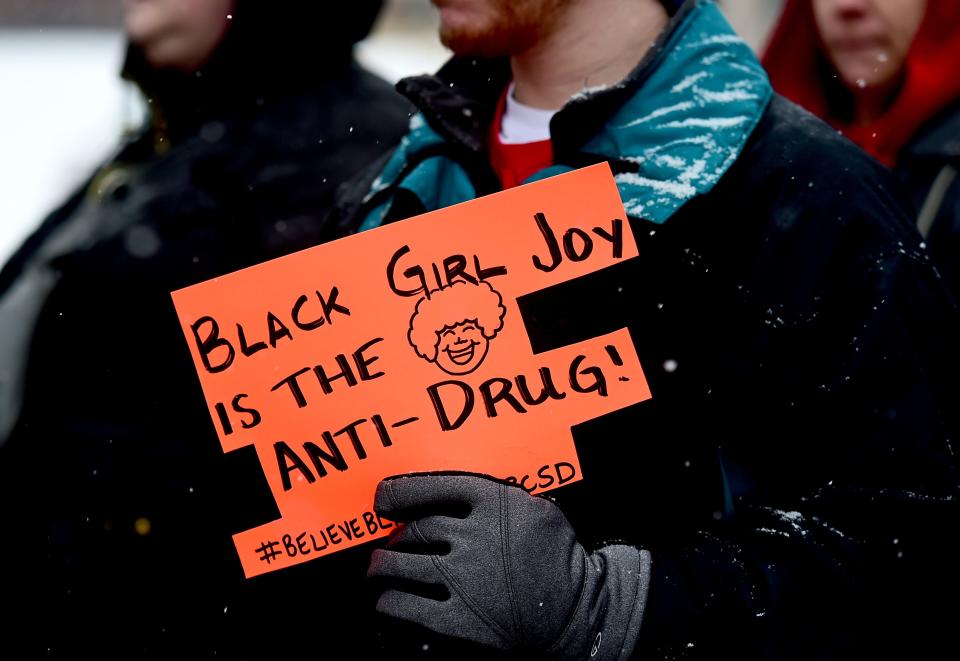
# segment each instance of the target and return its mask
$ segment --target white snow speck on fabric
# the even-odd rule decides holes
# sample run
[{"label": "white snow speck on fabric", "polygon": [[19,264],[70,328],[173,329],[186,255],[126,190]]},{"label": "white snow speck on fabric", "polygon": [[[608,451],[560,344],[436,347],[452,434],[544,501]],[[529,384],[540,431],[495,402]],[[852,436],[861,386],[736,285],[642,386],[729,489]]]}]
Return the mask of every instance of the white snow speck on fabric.
[{"label": "white snow speck on fabric", "polygon": [[696,159],[690,166],[685,168],[678,179],[684,183],[689,183],[698,180],[703,174],[707,165],[706,159]]},{"label": "white snow speck on fabric", "polygon": [[694,74],[691,74],[687,76],[671,88],[671,93],[679,93],[689,88],[701,80],[710,76],[710,73],[706,71],[701,71]]},{"label": "white snow speck on fabric", "polygon": [[748,101],[758,99],[757,95],[749,92],[743,89],[732,88],[721,91],[714,91],[703,89],[699,87],[694,87],[695,93],[699,99],[705,102],[713,102],[726,103],[734,101]]},{"label": "white snow speck on fabric", "polygon": [[746,42],[740,36],[729,34],[721,34],[708,36],[697,42],[687,44],[686,47],[692,49],[698,49],[705,46],[714,45],[742,44],[746,45]]},{"label": "white snow speck on fabric", "polygon": [[629,216],[642,217],[645,207],[643,204],[636,200],[630,199],[624,202],[625,211]]},{"label": "white snow speck on fabric", "polygon": [[777,530],[770,528],[758,528],[759,532],[761,532],[773,535],[780,535],[789,538],[790,536],[789,534],[783,531]]},{"label": "white snow speck on fabric", "polygon": [[409,121],[409,130],[412,131],[421,128],[425,125],[425,120],[421,113],[417,113],[412,116]]},{"label": "white snow speck on fabric", "polygon": [[705,66],[712,66],[724,60],[728,60],[728,55],[722,52],[718,52],[704,57],[700,62]]},{"label": "white snow speck on fabric", "polygon": [[600,92],[602,92],[612,88],[612,86],[606,85],[599,85],[597,86],[584,87],[570,97],[570,101],[576,101],[588,98]]},{"label": "white snow speck on fabric", "polygon": [[659,155],[654,159],[657,165],[659,165],[679,169],[686,167],[687,163],[685,159],[677,156],[667,155]]},{"label": "white snow speck on fabric", "polygon": [[642,176],[635,173],[623,173],[615,175],[615,180],[619,183],[623,183],[650,188],[658,192],[665,193],[681,199],[688,199],[692,197],[696,194],[696,189],[688,183],[677,181],[663,181],[651,179]]},{"label": "white snow speck on fabric", "polygon": [[682,120],[676,120],[659,125],[663,128],[689,128],[693,127],[714,130],[729,128],[741,125],[751,120],[751,118],[746,116],[739,116],[735,117],[724,117],[704,118],[692,117]]},{"label": "white snow speck on fabric", "polygon": [[671,113],[687,110],[694,106],[693,101],[685,101],[669,106],[659,108],[645,116],[636,119],[622,126],[626,128],[642,124]]}]

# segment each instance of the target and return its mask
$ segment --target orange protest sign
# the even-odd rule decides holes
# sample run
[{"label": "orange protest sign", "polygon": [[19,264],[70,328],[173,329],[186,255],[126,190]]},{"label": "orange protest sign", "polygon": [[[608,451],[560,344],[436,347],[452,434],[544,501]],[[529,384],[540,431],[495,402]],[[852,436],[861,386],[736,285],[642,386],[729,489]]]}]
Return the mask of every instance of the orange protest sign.
[{"label": "orange protest sign", "polygon": [[245,573],[249,577],[331,553],[388,534],[391,526],[371,511],[375,486],[382,477],[411,471],[462,470],[515,479],[534,492],[582,479],[570,427],[651,397],[627,329],[534,355],[516,298],[638,256],[610,168],[601,164],[430,213],[309,249],[174,292],[173,297],[224,452],[254,444],[282,517],[233,536]]}]

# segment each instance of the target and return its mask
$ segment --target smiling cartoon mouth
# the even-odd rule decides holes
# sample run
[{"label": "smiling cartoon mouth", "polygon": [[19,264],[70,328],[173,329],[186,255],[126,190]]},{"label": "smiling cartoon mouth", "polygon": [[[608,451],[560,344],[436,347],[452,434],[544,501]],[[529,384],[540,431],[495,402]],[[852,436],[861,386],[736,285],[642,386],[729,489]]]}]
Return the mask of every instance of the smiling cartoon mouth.
[{"label": "smiling cartoon mouth", "polygon": [[448,356],[453,363],[459,366],[467,365],[473,359],[475,352],[476,342],[471,342],[468,346],[460,350],[446,349]]}]

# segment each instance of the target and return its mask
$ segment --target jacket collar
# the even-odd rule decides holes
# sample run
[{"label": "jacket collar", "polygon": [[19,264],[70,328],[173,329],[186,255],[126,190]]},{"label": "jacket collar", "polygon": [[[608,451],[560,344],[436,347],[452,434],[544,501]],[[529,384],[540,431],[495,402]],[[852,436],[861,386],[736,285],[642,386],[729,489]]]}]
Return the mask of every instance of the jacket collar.
[{"label": "jacket collar", "polygon": [[[538,179],[572,169],[588,162],[608,161],[612,165],[627,214],[662,224],[681,206],[694,197],[709,192],[739,156],[773,95],[768,78],[749,47],[736,35],[714,3],[706,0],[687,0],[635,70],[616,86],[584,91],[569,101],[553,118],[551,128],[556,164],[532,177]],[[431,204],[452,203],[449,199],[435,200],[430,190],[437,178],[424,172],[410,172],[412,155],[428,153],[444,145],[469,157],[465,161],[485,161],[485,140],[496,102],[510,75],[506,60],[453,59],[436,75],[404,80],[398,87],[423,111],[411,119],[411,129],[379,177],[368,199],[407,177],[403,186],[420,190],[418,195],[429,210]]]},{"label": "jacket collar", "polygon": [[[488,126],[493,118],[499,97],[512,77],[508,58],[487,59],[453,57],[435,74],[404,78],[397,83],[397,90],[406,97],[422,112],[427,124],[445,139],[477,153],[485,151]],[[612,87],[600,88],[575,96],[556,114],[552,123],[555,155],[576,153],[603,125],[607,119],[641,88],[644,82],[657,67],[672,36],[688,17],[705,0],[687,0],[671,17],[666,27],[642,60],[621,83]]]}]

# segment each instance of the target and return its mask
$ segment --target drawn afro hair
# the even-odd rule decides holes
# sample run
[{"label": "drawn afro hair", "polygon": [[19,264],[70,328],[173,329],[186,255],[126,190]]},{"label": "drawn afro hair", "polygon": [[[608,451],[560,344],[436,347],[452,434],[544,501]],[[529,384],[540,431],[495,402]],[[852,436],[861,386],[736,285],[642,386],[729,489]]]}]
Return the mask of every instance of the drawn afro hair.
[{"label": "drawn afro hair", "polygon": [[485,338],[492,340],[503,326],[503,319],[506,313],[500,294],[484,281],[475,284],[463,281],[457,281],[449,285],[430,292],[429,297],[423,297],[417,303],[408,333],[409,342],[419,356],[431,362],[436,361],[441,330],[469,321],[474,321]]}]

